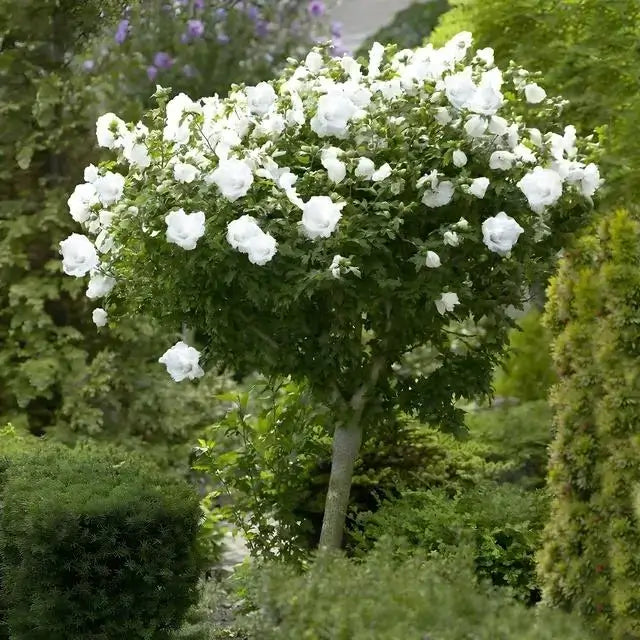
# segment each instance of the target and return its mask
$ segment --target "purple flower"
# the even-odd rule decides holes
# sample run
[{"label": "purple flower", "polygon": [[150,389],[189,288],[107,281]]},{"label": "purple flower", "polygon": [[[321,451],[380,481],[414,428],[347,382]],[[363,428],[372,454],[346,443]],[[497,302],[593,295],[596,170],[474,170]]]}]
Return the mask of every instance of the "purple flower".
[{"label": "purple flower", "polygon": [[157,77],[158,71],[157,67],[156,67],[152,65],[147,67],[147,75],[150,81],[152,81]]},{"label": "purple flower", "polygon": [[325,12],[326,8],[325,3],[321,0],[310,0],[308,7],[308,11],[310,15],[314,17],[318,17],[322,16]]},{"label": "purple flower", "polygon": [[331,35],[336,38],[339,38],[342,34],[343,25],[341,22],[335,21],[331,23]]},{"label": "purple flower", "polygon": [[258,20],[259,16],[259,12],[258,8],[253,5],[249,5],[247,9],[247,15],[250,19],[254,21]]},{"label": "purple flower", "polygon": [[194,38],[199,38],[203,36],[205,29],[204,23],[200,20],[196,19],[190,19],[187,23],[187,36]]},{"label": "purple flower", "polygon": [[194,0],[194,7],[196,10],[200,10],[204,9],[205,4],[204,0]]},{"label": "purple flower", "polygon": [[221,8],[216,9],[215,13],[216,17],[220,18],[221,19],[225,19],[227,15],[227,11],[226,9],[221,7]]},{"label": "purple flower", "polygon": [[129,28],[129,21],[126,19],[124,19],[119,22],[114,38],[118,44],[122,44],[126,39],[128,34]]},{"label": "purple flower", "polygon": [[330,52],[333,57],[341,57],[345,55],[350,55],[351,53],[344,45],[340,40],[341,39],[337,39],[332,41],[330,49]]},{"label": "purple flower", "polygon": [[219,33],[217,36],[217,41],[221,44],[226,44],[230,42],[230,38],[227,34],[223,33]]},{"label": "purple flower", "polygon": [[258,37],[263,38],[267,36],[269,32],[270,27],[270,23],[264,20],[258,20],[255,27],[255,32]]},{"label": "purple flower", "polygon": [[91,59],[87,59],[82,63],[82,67],[85,71],[89,72],[93,70],[95,66],[95,62]]},{"label": "purple flower", "polygon": [[156,53],[153,60],[153,64],[159,69],[166,69],[170,68],[173,64],[173,60],[169,54],[161,51]]}]

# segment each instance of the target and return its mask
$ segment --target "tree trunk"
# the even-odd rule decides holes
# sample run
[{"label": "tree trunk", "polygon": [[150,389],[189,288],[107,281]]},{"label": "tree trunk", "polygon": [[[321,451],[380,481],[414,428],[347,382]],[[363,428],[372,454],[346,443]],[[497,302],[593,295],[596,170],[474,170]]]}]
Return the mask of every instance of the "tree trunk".
[{"label": "tree trunk", "polygon": [[354,465],[359,451],[362,437],[362,426],[360,422],[360,412],[356,412],[356,417],[350,425],[337,427],[334,435],[331,472],[326,500],[319,547],[322,549],[337,549],[341,547],[349,500]]},{"label": "tree trunk", "polygon": [[343,421],[339,421],[334,434],[331,470],[319,545],[320,549],[340,549],[345,526],[354,466],[362,441],[362,428],[365,406],[369,400],[368,395],[374,391],[379,377],[385,365],[385,358],[377,357],[372,361],[368,378],[354,394],[349,403],[349,408],[344,416],[350,416]]}]

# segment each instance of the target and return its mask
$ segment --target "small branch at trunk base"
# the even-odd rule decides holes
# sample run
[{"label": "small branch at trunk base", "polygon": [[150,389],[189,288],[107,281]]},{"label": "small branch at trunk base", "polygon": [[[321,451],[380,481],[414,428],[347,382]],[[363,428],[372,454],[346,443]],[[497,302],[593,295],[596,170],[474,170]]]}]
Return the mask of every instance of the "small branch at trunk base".
[{"label": "small branch at trunk base", "polygon": [[359,451],[362,435],[362,427],[359,423],[346,426],[338,426],[334,434],[331,472],[328,490],[326,498],[323,521],[319,545],[321,549],[339,549],[341,545],[348,506],[354,465]]}]

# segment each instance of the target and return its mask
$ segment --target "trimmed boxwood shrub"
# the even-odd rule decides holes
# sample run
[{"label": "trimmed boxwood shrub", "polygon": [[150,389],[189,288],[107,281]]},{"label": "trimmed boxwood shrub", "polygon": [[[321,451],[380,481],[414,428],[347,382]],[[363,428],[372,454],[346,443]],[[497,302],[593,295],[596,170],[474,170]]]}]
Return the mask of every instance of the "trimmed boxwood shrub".
[{"label": "trimmed boxwood shrub", "polygon": [[[2,506],[1,496],[6,475],[11,460],[16,454],[23,453],[29,448],[30,442],[26,439],[18,437],[11,425],[0,429],[0,511]],[[4,566],[2,551],[0,546],[0,640],[9,640],[9,634],[6,617],[6,595],[3,586],[3,564]]]},{"label": "trimmed boxwood shrub", "polygon": [[98,452],[90,447],[71,449],[47,446],[11,457],[5,468],[0,515],[0,547],[8,625],[12,640],[127,640],[168,638],[171,630],[178,627],[187,609],[197,598],[196,586],[201,567],[196,544],[196,536],[200,514],[198,498],[188,484],[163,475],[142,461],[111,450]]}]

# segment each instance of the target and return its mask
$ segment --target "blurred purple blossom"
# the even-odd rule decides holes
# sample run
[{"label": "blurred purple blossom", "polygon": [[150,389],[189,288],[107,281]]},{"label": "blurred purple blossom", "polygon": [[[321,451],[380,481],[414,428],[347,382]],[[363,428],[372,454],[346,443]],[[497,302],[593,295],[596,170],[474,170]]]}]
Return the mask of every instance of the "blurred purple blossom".
[{"label": "blurred purple blossom", "polygon": [[230,42],[230,38],[227,34],[223,33],[219,33],[217,36],[217,41],[222,44],[226,44]]},{"label": "blurred purple blossom", "polygon": [[205,5],[205,1],[203,0],[194,0],[194,7],[196,10],[200,10],[204,9]]},{"label": "blurred purple blossom", "polygon": [[308,11],[311,16],[315,17],[319,17],[325,14],[326,6],[323,0],[310,0],[308,7]]},{"label": "blurred purple blossom", "polygon": [[197,19],[190,19],[187,23],[187,35],[192,38],[199,38],[203,36],[205,29],[205,25],[201,20]]},{"label": "blurred purple blossom", "polygon": [[221,19],[225,19],[227,15],[227,11],[226,9],[221,7],[221,8],[216,9],[215,13],[216,17]]},{"label": "blurred purple blossom", "polygon": [[157,76],[158,72],[158,69],[154,66],[152,65],[147,67],[147,75],[149,79],[149,80],[153,81]]},{"label": "blurred purple blossom", "polygon": [[114,38],[118,44],[122,44],[126,39],[128,35],[129,27],[129,20],[124,19],[119,22]]},{"label": "blurred purple blossom", "polygon": [[249,5],[246,12],[248,17],[253,21],[257,21],[260,15],[259,9],[255,6],[253,5]]},{"label": "blurred purple blossom", "polygon": [[86,59],[88,60],[83,61],[82,66],[83,70],[89,72],[93,70],[95,66],[95,62],[91,59]]},{"label": "blurred purple blossom", "polygon": [[269,34],[270,26],[270,22],[263,20],[258,20],[255,27],[255,31],[257,36],[261,38],[265,37]]},{"label": "blurred purple blossom", "polygon": [[153,64],[159,69],[166,69],[170,68],[173,64],[173,60],[169,54],[165,52],[160,51],[154,55]]},{"label": "blurred purple blossom", "polygon": [[336,38],[339,38],[342,34],[343,25],[341,22],[335,21],[331,23],[331,35]]},{"label": "blurred purple blossom", "polygon": [[351,53],[344,45],[339,38],[333,40],[330,48],[330,52],[333,57],[341,57],[345,55],[350,55]]}]

